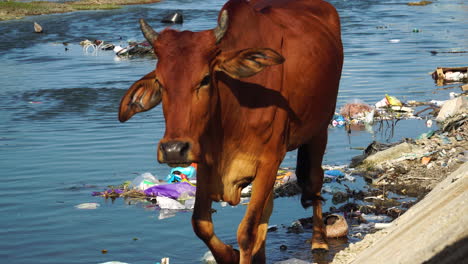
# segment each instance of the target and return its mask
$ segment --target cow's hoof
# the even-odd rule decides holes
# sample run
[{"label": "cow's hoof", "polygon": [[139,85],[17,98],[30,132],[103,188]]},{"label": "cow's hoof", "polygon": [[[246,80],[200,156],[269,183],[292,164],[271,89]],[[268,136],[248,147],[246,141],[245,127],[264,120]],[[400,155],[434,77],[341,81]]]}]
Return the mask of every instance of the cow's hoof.
[{"label": "cow's hoof", "polygon": [[321,240],[322,241],[313,241],[312,243],[311,250],[314,252],[324,252],[329,250],[329,246],[328,245],[325,241]]}]

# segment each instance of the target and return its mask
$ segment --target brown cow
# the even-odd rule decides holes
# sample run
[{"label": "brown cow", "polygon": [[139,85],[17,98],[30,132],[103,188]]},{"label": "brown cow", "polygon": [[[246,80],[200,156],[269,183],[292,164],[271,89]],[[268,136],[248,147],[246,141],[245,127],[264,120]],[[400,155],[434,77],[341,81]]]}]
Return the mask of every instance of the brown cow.
[{"label": "brown cow", "polygon": [[[141,28],[147,40],[151,43],[158,58],[157,68],[133,84],[121,101],[119,119],[123,123],[136,113],[148,110],[162,102],[166,125],[165,133],[159,144],[157,156],[159,162],[175,166],[187,166],[194,161],[198,164],[196,201],[192,219],[194,231],[206,244],[212,252],[218,263],[264,263],[267,226],[273,205],[273,189],[277,170],[287,151],[299,148],[296,173],[302,192],[301,202],[304,208],[313,206],[314,231],[311,249],[328,249],[321,207],[321,190],[323,179],[321,164],[327,141],[327,127],[334,112],[343,60],[339,18],[333,6],[321,0],[231,0],[224,5],[218,19],[218,25],[215,29],[197,32],[166,29],[159,33],[155,32],[144,20],[140,20]],[[232,205],[239,204],[241,189],[253,183],[251,199],[244,217],[238,228],[237,236],[240,252],[223,243],[214,233],[210,209],[213,201],[225,201]]]}]

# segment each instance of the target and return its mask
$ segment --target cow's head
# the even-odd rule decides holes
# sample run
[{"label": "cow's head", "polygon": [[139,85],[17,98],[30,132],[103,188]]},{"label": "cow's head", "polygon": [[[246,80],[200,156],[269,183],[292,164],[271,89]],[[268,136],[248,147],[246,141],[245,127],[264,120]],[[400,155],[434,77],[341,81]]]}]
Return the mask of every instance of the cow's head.
[{"label": "cow's head", "polygon": [[141,29],[145,37],[153,47],[158,59],[157,68],[133,84],[122,99],[119,114],[119,120],[124,123],[136,113],[149,110],[157,105],[162,101],[166,125],[165,134],[158,147],[158,162],[167,163],[171,166],[188,166],[191,162],[201,162],[201,147],[199,142],[215,112],[218,101],[218,96],[215,77],[215,71],[221,71],[233,78],[238,79],[252,76],[261,71],[266,67],[282,63],[284,59],[279,53],[267,48],[254,48],[236,51],[223,52],[218,45],[228,29],[228,16],[227,11],[222,11],[218,25],[215,29],[198,32],[185,31],[181,32],[167,28],[160,33],[155,32],[144,20],[140,19]]}]

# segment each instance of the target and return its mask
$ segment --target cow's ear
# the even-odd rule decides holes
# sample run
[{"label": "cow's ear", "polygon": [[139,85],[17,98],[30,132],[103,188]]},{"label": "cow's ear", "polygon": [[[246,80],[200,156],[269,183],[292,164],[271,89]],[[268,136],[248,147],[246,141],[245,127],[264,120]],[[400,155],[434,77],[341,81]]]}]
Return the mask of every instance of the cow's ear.
[{"label": "cow's ear", "polygon": [[146,75],[141,79],[137,81],[131,86],[123,97],[120,104],[119,115],[119,121],[124,122],[128,120],[135,114],[141,112],[147,111],[158,105],[161,101],[161,89],[159,84],[153,71]]},{"label": "cow's ear", "polygon": [[266,67],[283,63],[285,59],[281,55],[275,51],[271,49],[267,48],[252,48],[234,52],[221,53],[218,57],[217,62],[215,66],[215,70],[224,72],[233,78],[237,79],[240,78],[244,78],[252,76],[263,70]]}]

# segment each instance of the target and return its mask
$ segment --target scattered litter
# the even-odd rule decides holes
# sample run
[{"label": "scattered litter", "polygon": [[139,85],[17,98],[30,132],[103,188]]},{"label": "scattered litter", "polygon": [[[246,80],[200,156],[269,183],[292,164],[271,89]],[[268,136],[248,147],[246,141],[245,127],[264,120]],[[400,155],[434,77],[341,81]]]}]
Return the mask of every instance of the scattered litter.
[{"label": "scattered litter", "polygon": [[171,170],[169,174],[166,178],[167,183],[181,182],[185,180],[185,181],[189,181],[190,179],[194,179],[196,176],[197,163],[192,163],[190,166],[186,167],[176,167],[172,169]]},{"label": "scattered litter", "polygon": [[432,73],[432,78],[436,81],[437,85],[443,85],[447,83],[454,82],[468,82],[468,67],[439,67],[433,72]]},{"label": "scattered litter", "polygon": [[357,119],[365,117],[370,113],[374,111],[374,109],[369,105],[359,100],[355,100],[354,102],[344,105],[340,110],[340,115],[348,119]]},{"label": "scattered litter", "polygon": [[141,175],[137,176],[131,183],[131,186],[135,189],[143,191],[151,187],[159,184],[159,181],[155,176],[148,172],[146,172]]},{"label": "scattered litter", "polygon": [[180,198],[182,196],[195,196],[196,187],[186,182],[182,182],[180,183],[166,184],[153,186],[145,190],[144,193],[148,196],[152,196],[159,197],[161,196],[176,199]]},{"label": "scattered litter", "polygon": [[80,209],[87,210],[91,210],[96,209],[101,205],[97,203],[81,203],[83,204],[76,205],[75,208]]},{"label": "scattered litter", "polygon": [[400,41],[400,39],[390,39],[389,42],[392,43],[399,43]]},{"label": "scattered litter", "polygon": [[182,204],[176,200],[167,197],[161,196],[157,196],[159,197],[156,197],[157,204],[161,209],[165,209],[178,210],[186,209],[185,205]]},{"label": "scattered litter", "polygon": [[342,171],[338,170],[326,170],[324,173],[324,174],[335,177],[344,177],[345,175]]}]

